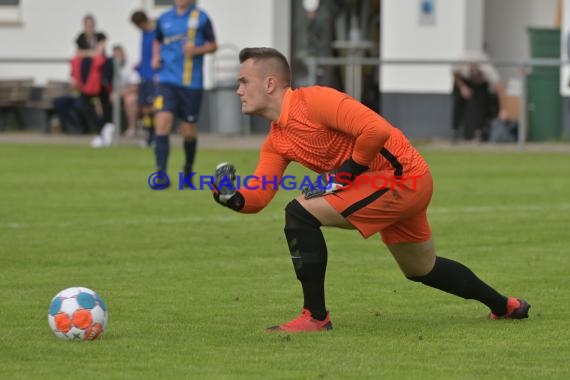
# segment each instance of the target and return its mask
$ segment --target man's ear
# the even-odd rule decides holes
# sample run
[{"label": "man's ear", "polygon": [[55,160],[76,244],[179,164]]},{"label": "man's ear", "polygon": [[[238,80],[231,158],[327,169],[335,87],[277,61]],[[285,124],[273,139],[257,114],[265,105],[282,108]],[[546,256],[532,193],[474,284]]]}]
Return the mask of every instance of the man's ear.
[{"label": "man's ear", "polygon": [[269,94],[273,93],[277,87],[277,82],[276,78],[272,76],[268,76],[265,80],[266,81],[265,84],[266,93]]}]

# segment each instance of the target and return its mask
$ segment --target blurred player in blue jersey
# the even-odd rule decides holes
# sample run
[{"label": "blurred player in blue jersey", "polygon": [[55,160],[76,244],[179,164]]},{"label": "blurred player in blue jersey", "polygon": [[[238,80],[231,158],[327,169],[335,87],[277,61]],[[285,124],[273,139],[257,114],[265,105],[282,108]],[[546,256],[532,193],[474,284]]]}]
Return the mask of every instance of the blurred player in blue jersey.
[{"label": "blurred player in blue jersey", "polygon": [[140,78],[140,82],[138,90],[138,103],[141,123],[147,134],[146,146],[150,146],[154,139],[154,128],[153,105],[156,95],[156,71],[152,66],[152,55],[153,43],[156,38],[155,22],[148,18],[147,14],[143,11],[139,10],[132,13],[131,18],[131,22],[142,31],[141,48],[141,57],[137,68]]},{"label": "blurred player in blue jersey", "polygon": [[175,5],[159,17],[156,24],[156,38],[153,45],[152,67],[158,69],[159,81],[157,95],[154,103],[156,136],[155,141],[155,151],[157,171],[166,172],[169,153],[169,135],[175,118],[180,119],[180,127],[184,140],[185,161],[184,170],[185,175],[191,172],[196,151],[197,126],[203,89],[203,72],[204,54],[216,52],[217,46],[213,26],[207,14],[195,5],[195,0],[175,0]]}]

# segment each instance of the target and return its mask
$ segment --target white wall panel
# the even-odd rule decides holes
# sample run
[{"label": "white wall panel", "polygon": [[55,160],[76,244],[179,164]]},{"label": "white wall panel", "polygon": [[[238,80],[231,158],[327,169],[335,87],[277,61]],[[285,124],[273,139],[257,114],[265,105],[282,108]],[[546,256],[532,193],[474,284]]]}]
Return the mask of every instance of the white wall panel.
[{"label": "white wall panel", "polygon": [[[435,0],[435,25],[423,25],[419,23],[420,0],[383,0],[382,4],[381,41],[381,56],[385,59],[398,59],[439,60],[446,59],[450,60],[459,59],[463,52],[466,42],[465,16],[466,12],[465,0]],[[381,71],[381,88],[383,92],[446,93],[451,90],[451,71],[448,65],[441,66],[384,66]]]}]

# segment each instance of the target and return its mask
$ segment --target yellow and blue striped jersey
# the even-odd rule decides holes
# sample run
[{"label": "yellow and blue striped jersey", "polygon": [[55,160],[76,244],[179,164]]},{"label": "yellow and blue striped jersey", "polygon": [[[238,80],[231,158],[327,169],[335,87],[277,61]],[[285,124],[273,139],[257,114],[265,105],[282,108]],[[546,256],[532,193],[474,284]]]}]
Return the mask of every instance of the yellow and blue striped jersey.
[{"label": "yellow and blue striped jersey", "polygon": [[160,83],[167,83],[193,89],[203,89],[203,65],[204,59],[203,55],[196,56],[189,58],[185,57],[183,48],[188,41],[196,46],[201,46],[208,42],[215,42],[215,36],[212,24],[207,14],[196,6],[192,6],[184,14],[178,14],[175,7],[162,14],[157,20],[156,33],[156,38],[161,44],[160,51],[162,63],[158,74]]}]

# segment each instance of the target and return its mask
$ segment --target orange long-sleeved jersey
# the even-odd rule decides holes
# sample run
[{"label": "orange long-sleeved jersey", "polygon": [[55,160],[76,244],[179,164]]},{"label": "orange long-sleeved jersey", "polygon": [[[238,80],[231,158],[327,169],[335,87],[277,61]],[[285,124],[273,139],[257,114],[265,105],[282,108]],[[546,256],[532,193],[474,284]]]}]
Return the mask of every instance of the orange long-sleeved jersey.
[{"label": "orange long-sleeved jersey", "polygon": [[337,168],[350,157],[359,164],[367,166],[372,170],[394,170],[394,174],[400,176],[422,175],[429,170],[426,162],[401,132],[376,113],[347,95],[327,87],[313,86],[287,91],[284,97],[279,121],[272,123],[270,131],[261,149],[259,162],[254,174],[255,178],[248,181],[248,188],[239,190],[245,200],[245,205],[241,212],[254,213],[264,208],[274,196],[279,187],[267,183],[275,181],[278,185],[288,164],[293,160],[318,173],[324,173]]}]

